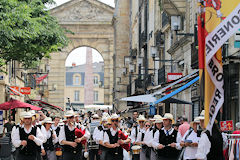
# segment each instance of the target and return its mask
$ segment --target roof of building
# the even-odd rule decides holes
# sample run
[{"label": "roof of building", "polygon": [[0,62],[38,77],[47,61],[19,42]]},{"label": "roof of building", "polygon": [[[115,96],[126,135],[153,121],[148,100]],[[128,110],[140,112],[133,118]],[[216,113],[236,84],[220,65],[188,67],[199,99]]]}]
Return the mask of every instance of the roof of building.
[{"label": "roof of building", "polygon": [[[81,65],[66,67],[66,72],[85,72],[85,64]],[[92,64],[93,66],[93,72],[104,72],[104,64],[103,62],[99,62],[99,63],[96,62]]]}]

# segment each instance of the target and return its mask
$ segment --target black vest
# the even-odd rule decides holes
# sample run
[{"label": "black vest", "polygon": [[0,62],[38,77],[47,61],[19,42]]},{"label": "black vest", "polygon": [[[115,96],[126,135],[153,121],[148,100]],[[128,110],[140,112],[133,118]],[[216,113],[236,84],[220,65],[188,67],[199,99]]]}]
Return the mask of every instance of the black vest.
[{"label": "black vest", "polygon": [[[99,126],[98,129],[99,131],[103,131],[103,136],[107,130],[108,130],[110,129],[105,129],[101,126]],[[99,144],[99,149],[102,150],[107,150],[108,148],[104,146],[100,145]]]},{"label": "black vest", "polygon": [[208,153],[207,158],[209,160],[223,160],[223,139],[221,133],[218,131],[214,131],[214,127],[212,133],[212,136],[211,136],[209,131],[208,130],[206,131],[205,132],[208,137],[209,140],[211,144],[210,152]]},{"label": "black vest", "polygon": [[[115,153],[118,153],[118,155],[123,155],[123,151],[122,147],[118,147],[114,148],[108,148],[108,154],[115,155]],[[112,135],[110,129],[105,132],[108,134],[110,142],[110,144],[114,144],[117,143],[118,139],[118,131],[113,137]]]},{"label": "black vest", "polygon": [[60,131],[60,126],[58,126],[55,131],[58,138]]},{"label": "black vest", "polygon": [[23,141],[21,140],[26,140],[27,142],[27,144],[23,149],[21,145],[19,148],[19,153],[23,155],[29,156],[33,156],[36,155],[37,149],[38,147],[34,141],[28,139],[28,136],[31,135],[35,136],[36,138],[37,127],[32,127],[31,131],[28,135],[24,130],[24,128],[19,127],[20,140]]},{"label": "black vest", "polygon": [[47,140],[43,145],[43,146],[46,152],[48,150],[53,151],[54,150],[53,137],[52,138],[53,131],[52,130],[50,131],[51,133],[50,139],[49,137]]},{"label": "black vest", "polygon": [[176,143],[177,135],[177,131],[175,130],[173,130],[172,134],[167,136],[164,131],[164,130],[160,129],[162,130],[159,130],[159,143],[165,146],[163,149],[159,149],[157,150],[158,156],[162,157],[171,158],[177,158],[179,153],[179,152],[176,148],[172,148],[172,147],[166,145],[173,143]]},{"label": "black vest", "polygon": [[[69,141],[74,142],[76,138],[75,137],[75,129],[72,131],[70,131],[67,125],[64,125],[65,134],[66,138],[66,141]],[[75,154],[82,151],[82,144],[80,143],[78,143],[77,147],[73,148],[72,146],[68,145],[63,145],[64,151],[69,152],[71,152]]]}]

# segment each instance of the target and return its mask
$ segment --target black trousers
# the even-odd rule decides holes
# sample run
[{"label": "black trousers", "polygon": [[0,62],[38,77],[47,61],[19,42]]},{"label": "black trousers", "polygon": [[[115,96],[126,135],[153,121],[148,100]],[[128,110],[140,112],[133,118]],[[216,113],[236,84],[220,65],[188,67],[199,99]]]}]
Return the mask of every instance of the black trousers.
[{"label": "black trousers", "polygon": [[76,153],[68,152],[64,151],[63,154],[63,160],[82,160],[82,151],[80,151]]},{"label": "black trousers", "polygon": [[123,154],[111,154],[107,153],[106,156],[106,160],[123,160]]},{"label": "black trousers", "polygon": [[98,153],[99,150],[97,149],[93,149],[89,150],[89,160],[95,160],[95,158],[96,156],[96,160],[100,160],[100,155]]},{"label": "black trousers", "polygon": [[140,160],[140,154],[132,154],[132,160]]},{"label": "black trousers", "polygon": [[36,155],[28,156],[20,154],[17,154],[16,159],[17,160],[37,160],[36,157]]}]

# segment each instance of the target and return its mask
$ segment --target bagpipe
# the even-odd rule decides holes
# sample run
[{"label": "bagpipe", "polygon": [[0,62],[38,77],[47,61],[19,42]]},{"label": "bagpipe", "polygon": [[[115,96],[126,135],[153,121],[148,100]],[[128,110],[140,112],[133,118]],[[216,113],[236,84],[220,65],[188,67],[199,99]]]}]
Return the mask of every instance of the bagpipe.
[{"label": "bagpipe", "polygon": [[[75,131],[75,137],[78,138],[82,138],[85,134],[85,130],[86,132],[85,128],[83,131],[82,128],[77,128],[76,126]],[[84,140],[83,141],[82,139],[81,144],[85,145],[87,141],[86,139]]]},{"label": "bagpipe", "polygon": [[[120,129],[118,132],[118,139],[121,140],[119,139],[123,140],[126,140],[128,137],[128,135],[125,135]],[[127,151],[130,151],[130,143],[126,143],[128,144],[124,144],[120,145],[121,147]]]}]

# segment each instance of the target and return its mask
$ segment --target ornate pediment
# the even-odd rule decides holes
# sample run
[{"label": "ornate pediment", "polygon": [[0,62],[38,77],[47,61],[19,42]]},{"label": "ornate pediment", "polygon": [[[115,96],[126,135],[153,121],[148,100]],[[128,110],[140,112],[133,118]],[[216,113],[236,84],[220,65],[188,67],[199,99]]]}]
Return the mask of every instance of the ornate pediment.
[{"label": "ornate pediment", "polygon": [[[73,0],[69,2],[51,10],[52,15],[56,17],[61,22],[87,22],[111,22],[113,15],[113,8],[109,7],[110,8],[106,8],[106,5],[101,3],[102,2],[87,0]],[[112,12],[111,10],[112,8]]]}]

